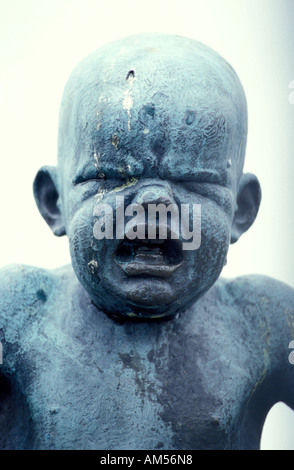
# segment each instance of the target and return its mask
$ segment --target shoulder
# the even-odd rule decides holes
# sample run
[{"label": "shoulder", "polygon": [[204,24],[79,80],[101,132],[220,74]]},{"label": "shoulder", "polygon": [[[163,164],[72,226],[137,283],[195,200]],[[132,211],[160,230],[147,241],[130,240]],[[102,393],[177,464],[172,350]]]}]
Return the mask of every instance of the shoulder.
[{"label": "shoulder", "polygon": [[11,309],[13,314],[18,310],[32,305],[38,301],[42,302],[46,301],[57,279],[56,272],[37,267],[17,264],[0,268],[0,316],[7,309]]},{"label": "shoulder", "polygon": [[235,278],[236,279],[222,279],[219,284],[219,289],[221,296],[227,299],[225,303],[234,307],[240,318],[259,334],[266,339],[277,357],[279,356],[278,352],[284,355],[289,354],[289,342],[294,339],[294,289],[290,286],[283,282],[263,275],[249,275]]},{"label": "shoulder", "polygon": [[35,308],[50,299],[50,298],[63,283],[71,282],[73,275],[73,271],[70,265],[55,269],[50,270],[38,267],[19,264],[14,264],[0,268],[0,319],[8,310],[12,314],[22,310],[30,311],[30,308]]},{"label": "shoulder", "polygon": [[226,292],[235,302],[239,302],[240,305],[244,304],[253,303],[261,309],[265,309],[274,308],[276,313],[278,313],[276,309],[281,310],[281,313],[294,313],[294,289],[290,286],[283,282],[264,275],[246,275],[231,279],[221,279],[219,286],[221,290]]},{"label": "shoulder", "polygon": [[26,314],[29,316],[37,308],[47,301],[57,281],[58,276],[53,269],[52,271],[37,267],[18,264],[14,264],[0,268],[0,328],[4,326],[7,319],[11,323],[16,319],[20,319],[21,314]]}]

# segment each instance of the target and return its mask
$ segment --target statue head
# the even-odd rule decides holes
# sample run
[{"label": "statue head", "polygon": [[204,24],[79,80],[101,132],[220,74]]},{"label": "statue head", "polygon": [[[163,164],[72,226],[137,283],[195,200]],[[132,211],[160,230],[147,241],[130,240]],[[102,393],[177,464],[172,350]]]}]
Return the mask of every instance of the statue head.
[{"label": "statue head", "polygon": [[[67,233],[74,272],[93,302],[102,310],[117,316],[136,318],[170,318],[199,299],[217,280],[225,264],[230,242],[234,243],[253,223],[260,204],[260,187],[256,176],[243,173],[247,131],[247,109],[245,96],[237,75],[228,63],[215,52],[197,41],[181,37],[157,34],[143,34],[114,42],[101,48],[82,61],[73,72],[65,88],[60,111],[58,167],[41,167],[34,182],[34,194],[41,213],[57,237]],[[147,233],[149,206],[156,207],[170,207],[176,211],[167,211],[164,224],[156,214],[153,220],[153,236]],[[141,222],[135,228],[134,219],[139,213]],[[175,220],[180,228],[177,234]],[[195,237],[189,240],[189,233]]]}]

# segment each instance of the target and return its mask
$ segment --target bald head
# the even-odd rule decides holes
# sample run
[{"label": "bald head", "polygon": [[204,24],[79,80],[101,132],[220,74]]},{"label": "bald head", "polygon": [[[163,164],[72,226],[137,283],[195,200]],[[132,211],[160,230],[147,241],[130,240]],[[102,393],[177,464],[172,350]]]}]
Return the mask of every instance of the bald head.
[{"label": "bald head", "polygon": [[124,148],[127,153],[133,153],[131,148],[149,142],[149,146],[162,156],[170,151],[175,151],[173,143],[177,142],[178,150],[189,142],[188,133],[198,136],[198,150],[193,143],[195,157],[200,155],[209,144],[211,150],[219,141],[223,141],[230,161],[234,161],[238,175],[242,169],[246,143],[247,127],[247,113],[246,100],[240,81],[231,66],[218,54],[206,46],[194,40],[182,37],[158,34],[141,34],[108,44],[91,54],[79,64],[70,77],[64,92],[60,114],[59,139],[59,163],[65,159],[74,158],[82,151],[95,153],[95,141],[98,147],[110,143],[116,150]]}]

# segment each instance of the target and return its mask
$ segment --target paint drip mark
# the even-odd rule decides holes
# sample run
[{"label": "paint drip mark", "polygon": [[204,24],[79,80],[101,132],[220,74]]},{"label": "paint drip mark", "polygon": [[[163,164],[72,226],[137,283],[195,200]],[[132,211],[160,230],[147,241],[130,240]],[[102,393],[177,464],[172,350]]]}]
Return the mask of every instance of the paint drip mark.
[{"label": "paint drip mark", "polygon": [[136,79],[135,72],[134,70],[130,70],[127,75],[126,77],[126,81],[127,81],[129,85],[129,89],[128,89],[124,92],[124,96],[122,104],[123,104],[123,109],[127,110],[128,118],[128,131],[130,131],[131,127],[131,110],[133,106],[133,102],[132,91],[133,84]]}]

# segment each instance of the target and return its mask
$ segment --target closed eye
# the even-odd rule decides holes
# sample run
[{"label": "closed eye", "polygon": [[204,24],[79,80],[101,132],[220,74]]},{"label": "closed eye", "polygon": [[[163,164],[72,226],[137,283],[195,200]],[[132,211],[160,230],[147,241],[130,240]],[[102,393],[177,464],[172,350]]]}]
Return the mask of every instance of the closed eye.
[{"label": "closed eye", "polygon": [[106,180],[106,176],[102,173],[97,174],[92,176],[91,175],[85,176],[81,175],[77,175],[73,180],[73,185],[84,184],[90,182],[97,181]]},{"label": "closed eye", "polygon": [[193,192],[203,193],[214,191],[218,189],[227,189],[227,187],[224,183],[222,184],[212,182],[202,181],[196,180],[198,181],[183,181],[185,188]]},{"label": "closed eye", "polygon": [[230,189],[224,185],[221,185],[216,183],[210,184],[212,183],[187,182],[185,184],[185,188],[189,191],[193,192],[198,196],[207,200],[213,201],[224,208],[225,211],[230,215],[232,214],[234,197],[231,189]]},{"label": "closed eye", "polygon": [[193,173],[186,175],[181,175],[177,177],[177,182],[183,183],[186,184],[209,184],[213,185],[226,186],[226,181],[217,173],[209,172],[205,173],[193,174]]}]

